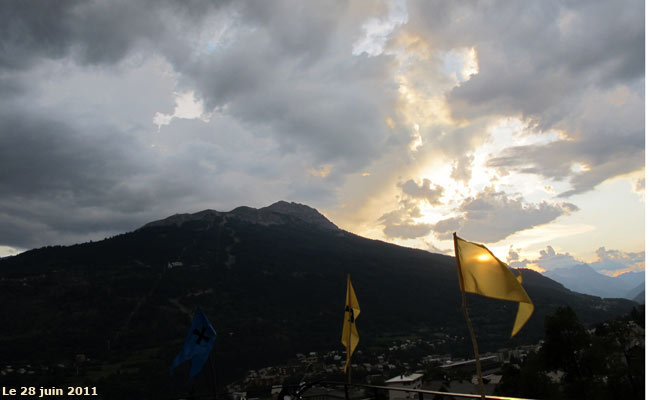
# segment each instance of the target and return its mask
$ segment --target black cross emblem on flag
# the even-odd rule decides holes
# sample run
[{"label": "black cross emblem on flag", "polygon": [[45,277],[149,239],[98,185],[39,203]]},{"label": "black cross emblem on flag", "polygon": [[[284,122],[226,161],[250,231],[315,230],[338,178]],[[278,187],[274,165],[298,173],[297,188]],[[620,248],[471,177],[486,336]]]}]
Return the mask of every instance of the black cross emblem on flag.
[{"label": "black cross emblem on flag", "polygon": [[199,330],[198,329],[194,329],[193,334],[197,335],[197,337],[196,344],[200,344],[202,340],[204,340],[209,343],[210,339],[207,335],[205,335],[206,328],[205,325],[199,333]]},{"label": "black cross emblem on flag", "polygon": [[348,305],[346,305],[345,312],[349,312],[349,321],[350,323],[354,323],[354,312],[352,308]]}]

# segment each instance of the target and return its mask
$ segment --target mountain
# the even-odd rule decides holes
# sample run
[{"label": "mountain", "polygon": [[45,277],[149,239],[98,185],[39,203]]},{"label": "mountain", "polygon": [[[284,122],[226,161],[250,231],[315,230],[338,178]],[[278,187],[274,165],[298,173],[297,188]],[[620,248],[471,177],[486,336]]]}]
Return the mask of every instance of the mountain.
[{"label": "mountain", "polygon": [[269,206],[259,209],[243,206],[236,208],[229,212],[221,212],[213,210],[206,210],[192,214],[177,214],[167,218],[146,224],[142,229],[168,226],[174,226],[178,227],[187,223],[194,224],[212,224],[217,220],[221,220],[224,218],[237,218],[241,220],[255,224],[267,226],[271,225],[286,224],[292,221],[300,221],[313,227],[328,230],[339,230],[339,228],[315,209],[308,206],[292,202],[279,201]]},{"label": "mountain", "polygon": [[[179,214],[144,225],[140,229],[96,242],[67,246],[45,247],[0,260],[0,321],[12,321],[0,324],[0,364],[44,366],[41,373],[13,382],[0,375],[0,383],[59,386],[67,383],[99,386],[105,398],[137,397],[144,398],[168,397],[172,393],[188,393],[187,368],[169,377],[169,364],[183,344],[193,309],[200,305],[218,332],[213,362],[220,384],[241,376],[245,371],[283,361],[299,352],[341,350],[340,338],[347,276],[349,272],[362,310],[357,322],[361,339],[358,350],[377,349],[384,352],[398,338],[447,338],[434,352],[470,356],[472,348],[461,312],[455,258],[363,238],[338,228],[315,209],[295,203],[280,202],[264,208],[239,207],[229,212],[207,210],[192,214]],[[531,270],[523,270],[523,284],[535,305],[535,313],[517,337],[509,339],[517,304],[468,295],[470,313],[482,352],[537,341],[543,337],[544,318],[560,306],[570,305],[585,324],[611,319],[630,311],[636,303],[622,299],[605,299],[573,292],[558,283]],[[78,365],[79,354],[92,360],[81,365],[79,377],[71,366]],[[205,386],[208,372],[197,377]]]},{"label": "mountain", "polygon": [[644,281],[645,276],[644,272],[631,272],[615,277],[604,275],[597,272],[587,264],[578,264],[578,265],[550,270],[544,273],[544,275],[562,284],[569,289],[578,292],[606,298],[624,298],[633,299],[639,292],[632,292],[634,288]]},{"label": "mountain", "polygon": [[[636,272],[632,271],[631,272],[627,272],[620,275],[616,276],[616,279],[628,285],[632,288],[639,286],[640,284],[644,284],[645,278],[645,271]],[[625,298],[631,298],[630,296]]]},{"label": "mountain", "polygon": [[645,302],[645,282],[642,282],[642,283],[636,286],[631,290],[629,291],[625,297],[633,300],[639,302],[637,303],[644,304]]}]

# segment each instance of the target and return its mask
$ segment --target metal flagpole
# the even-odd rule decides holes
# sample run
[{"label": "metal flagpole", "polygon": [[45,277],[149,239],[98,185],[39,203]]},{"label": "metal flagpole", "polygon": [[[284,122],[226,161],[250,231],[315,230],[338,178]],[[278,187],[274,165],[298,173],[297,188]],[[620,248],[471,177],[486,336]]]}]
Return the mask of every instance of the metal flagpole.
[{"label": "metal flagpole", "polygon": [[460,263],[458,250],[456,233],[453,233],[456,261],[457,261],[457,268],[462,298],[462,309],[468,326],[473,346],[476,363],[477,376],[479,384],[481,399],[485,400],[485,391],[482,376],[481,366],[479,356],[478,346],[467,308],[466,301],[466,294],[464,288],[464,283]]}]

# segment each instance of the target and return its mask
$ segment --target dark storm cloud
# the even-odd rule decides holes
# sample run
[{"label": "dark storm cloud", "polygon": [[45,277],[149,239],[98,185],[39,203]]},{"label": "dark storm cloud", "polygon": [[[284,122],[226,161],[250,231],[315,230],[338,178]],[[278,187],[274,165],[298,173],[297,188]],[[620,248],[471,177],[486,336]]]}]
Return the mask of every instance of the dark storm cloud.
[{"label": "dark storm cloud", "polygon": [[226,2],[200,1],[115,1],[111,2],[66,0],[56,1],[35,0],[31,1],[0,1],[0,67],[10,69],[25,68],[43,58],[57,59],[69,56],[84,64],[112,64],[121,60],[138,45],[145,41],[151,46],[166,40],[171,32],[168,23],[173,23],[179,19],[200,24],[203,18]]},{"label": "dark storm cloud", "polygon": [[220,149],[212,143],[177,144],[174,155],[161,157],[161,151],[142,141],[140,137],[93,116],[83,121],[63,122],[69,118],[59,110],[15,108],[6,100],[0,112],[0,231],[0,243],[23,249],[49,244],[69,244],[90,239],[98,239],[137,228],[147,222],[178,212],[196,211],[218,205],[217,199],[228,199],[225,195],[215,197],[212,184],[227,192],[231,186],[223,180],[215,180],[212,170],[225,171],[229,168],[240,168],[238,160],[226,158],[227,149]]},{"label": "dark storm cloud", "polygon": [[503,3],[480,3],[458,2],[443,4],[424,2],[418,4],[418,14],[412,13],[409,25],[437,40],[441,47],[474,46],[478,53],[481,71],[468,81],[454,89],[449,96],[453,113],[460,117],[468,117],[486,113],[522,112],[526,115],[540,115],[565,98],[586,89],[585,84],[606,87],[641,79],[644,73],[644,46],[643,1],[633,0],[617,3],[604,0],[585,2],[550,1],[535,3],[509,2],[505,8]]},{"label": "dark storm cloud", "polygon": [[[158,2],[62,2],[2,3],[3,34],[0,56],[0,66],[7,68],[26,68],[44,59],[71,58],[82,64],[115,64],[131,54],[157,54],[169,61],[177,73],[182,90],[194,90],[209,111],[217,107],[261,134],[271,135],[282,144],[287,152],[308,152],[316,163],[335,161],[342,165],[333,172],[338,174],[355,170],[368,163],[389,139],[389,133],[383,121],[393,105],[395,86],[385,84],[391,73],[389,57],[351,58],[349,39],[351,28],[342,20],[347,4],[339,2],[306,4],[302,2],[287,1],[270,3]],[[211,30],[223,28],[226,39],[209,34]]]},{"label": "dark storm cloud", "polygon": [[[296,200],[333,199],[332,186],[348,173],[366,165],[388,142],[395,143],[383,121],[393,104],[396,86],[385,83],[391,72],[391,57],[351,57],[350,35],[356,34],[358,20],[346,20],[347,3],[259,2],[166,1],[114,2],[0,2],[0,88],[5,96],[15,95],[16,106],[7,102],[0,124],[0,173],[2,229],[0,243],[25,248],[44,243],[70,243],[86,234],[96,237],[104,233],[131,229],[152,218],[207,205],[215,207],[215,194],[225,204],[261,206],[293,194]],[[171,67],[180,92],[192,90],[210,112],[217,108],[216,123],[197,130],[195,123],[176,120],[155,138],[147,140],[140,121],[131,121],[135,113],[112,106],[112,113],[64,93],[47,94],[48,79],[56,79],[64,68],[67,76],[93,70],[97,76],[116,74],[149,57],[161,59]],[[330,174],[322,179],[311,176],[306,171],[330,164]],[[79,92],[75,85],[88,83],[70,78],[71,94]],[[56,103],[41,100],[44,95],[66,102],[58,109]],[[51,72],[31,73],[45,64],[56,68]],[[120,103],[118,98],[98,102],[102,106]],[[91,86],[102,99],[111,95]],[[45,104],[30,112],[34,100]],[[149,141],[156,142],[161,148],[149,148]]]},{"label": "dark storm cloud", "polygon": [[[91,133],[78,131],[78,127],[73,127],[63,122],[34,113],[26,113],[5,108],[0,114],[0,192],[4,193],[0,199],[0,242],[20,247],[37,245],[47,238],[50,243],[57,243],[55,236],[59,233],[63,236],[79,234],[94,230],[113,231],[119,226],[124,227],[124,219],[118,216],[123,212],[133,215],[147,208],[147,204],[151,199],[141,198],[125,191],[123,177],[144,169],[135,151],[140,146],[128,136],[104,126],[89,127]],[[109,209],[102,209],[105,204],[110,204]]]},{"label": "dark storm cloud", "polygon": [[[27,112],[5,109],[0,116],[0,243],[19,248],[29,248],[49,244],[66,244],[104,237],[135,229],[147,222],[179,212],[191,212],[218,206],[220,201],[227,201],[236,184],[253,186],[243,176],[228,177],[228,169],[243,170],[245,166],[239,160],[227,157],[228,151],[208,142],[177,145],[174,156],[160,157],[160,151],[140,141],[138,137],[106,124],[68,124],[40,112]],[[215,179],[215,170],[225,175]],[[226,192],[215,196],[220,191]]]},{"label": "dark storm cloud", "polygon": [[286,152],[306,152],[312,156],[315,163],[336,162],[339,168],[332,169],[334,174],[347,173],[361,168],[373,159],[390,141],[390,132],[383,121],[392,110],[397,93],[395,86],[386,84],[391,78],[393,62],[391,57],[351,57],[350,43],[338,37],[339,31],[346,29],[338,8],[326,7],[319,3],[309,7],[292,2],[273,3],[269,13],[257,11],[258,5],[264,10],[267,6],[257,2],[255,8],[246,3],[234,13],[239,34],[230,44],[220,48],[203,58],[195,60],[180,53],[168,56],[177,69],[183,73],[185,82],[198,91],[209,109],[216,107],[227,109],[228,114],[261,135],[272,135],[283,147]]},{"label": "dark storm cloud", "polygon": [[126,3],[116,7],[107,3],[74,1],[42,1],[16,2],[4,1],[0,6],[2,49],[0,53],[0,66],[7,68],[24,68],[37,61],[39,57],[56,59],[64,57],[74,50],[78,54],[80,61],[90,63],[115,62],[122,58],[129,50],[134,40],[144,33],[151,20],[148,12],[138,7],[126,7]]}]

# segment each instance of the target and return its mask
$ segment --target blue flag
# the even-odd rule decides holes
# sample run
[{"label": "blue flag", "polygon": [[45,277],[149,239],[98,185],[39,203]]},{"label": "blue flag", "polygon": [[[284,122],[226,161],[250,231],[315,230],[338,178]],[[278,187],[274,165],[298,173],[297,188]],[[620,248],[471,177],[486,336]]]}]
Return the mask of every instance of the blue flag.
[{"label": "blue flag", "polygon": [[170,374],[173,374],[173,369],[187,360],[191,360],[191,365],[189,377],[192,379],[200,372],[207,359],[216,340],[216,332],[200,308],[197,307],[192,324],[188,332],[183,348],[174,359],[170,369]]}]

